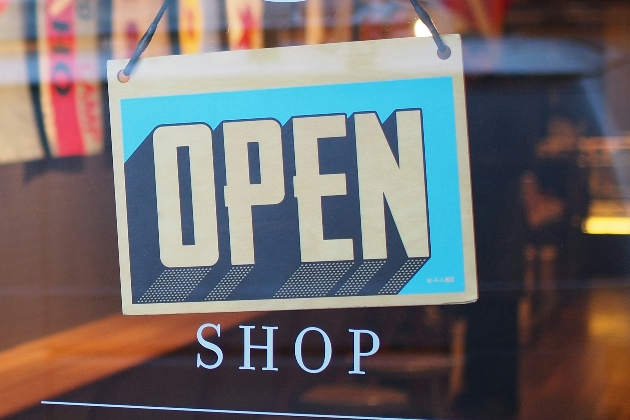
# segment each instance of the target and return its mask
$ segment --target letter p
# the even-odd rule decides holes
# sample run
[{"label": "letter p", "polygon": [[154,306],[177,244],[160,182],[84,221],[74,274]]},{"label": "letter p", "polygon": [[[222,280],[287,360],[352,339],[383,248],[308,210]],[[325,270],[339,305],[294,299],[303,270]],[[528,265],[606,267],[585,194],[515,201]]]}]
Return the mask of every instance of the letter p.
[{"label": "letter p", "polygon": [[[360,365],[361,357],[365,357],[373,355],[377,352],[380,346],[380,341],[378,336],[374,332],[367,330],[359,330],[349,329],[349,332],[353,333],[353,369],[347,373],[352,374],[365,374],[365,372],[360,369]],[[369,334],[372,338],[372,347],[369,351],[365,352],[361,352],[361,334]]]}]

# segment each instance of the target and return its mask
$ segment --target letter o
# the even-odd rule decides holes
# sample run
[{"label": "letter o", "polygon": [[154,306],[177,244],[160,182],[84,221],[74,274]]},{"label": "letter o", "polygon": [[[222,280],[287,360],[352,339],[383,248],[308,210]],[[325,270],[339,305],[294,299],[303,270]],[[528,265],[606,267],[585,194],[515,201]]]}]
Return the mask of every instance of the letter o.
[{"label": "letter o", "polygon": [[[295,343],[295,357],[298,364],[302,369],[308,373],[314,374],[319,373],[326,369],[331,361],[332,349],[331,342],[327,334],[321,329],[314,327],[307,327],[298,334]],[[317,369],[310,369],[305,366],[302,356],[302,344],[304,336],[308,331],[315,331],[321,334],[324,341],[324,359],[321,366]]]}]

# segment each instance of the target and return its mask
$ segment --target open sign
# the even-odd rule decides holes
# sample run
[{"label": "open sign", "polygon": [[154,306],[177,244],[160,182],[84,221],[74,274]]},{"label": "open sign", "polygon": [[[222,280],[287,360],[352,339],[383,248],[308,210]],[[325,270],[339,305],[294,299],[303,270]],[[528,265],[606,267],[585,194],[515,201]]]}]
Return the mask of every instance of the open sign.
[{"label": "open sign", "polygon": [[[145,59],[128,84],[120,85],[115,76],[125,62],[109,62],[110,93],[124,306],[125,313],[152,313],[424,304],[472,301],[476,296],[476,288],[461,55],[444,61],[427,52],[430,63],[423,62],[415,69],[412,56],[433,47],[424,39],[394,40]],[[382,70],[365,72],[370,60],[376,67],[384,59]],[[446,37],[459,50],[459,37]],[[433,278],[449,278],[449,282],[433,282]]]}]

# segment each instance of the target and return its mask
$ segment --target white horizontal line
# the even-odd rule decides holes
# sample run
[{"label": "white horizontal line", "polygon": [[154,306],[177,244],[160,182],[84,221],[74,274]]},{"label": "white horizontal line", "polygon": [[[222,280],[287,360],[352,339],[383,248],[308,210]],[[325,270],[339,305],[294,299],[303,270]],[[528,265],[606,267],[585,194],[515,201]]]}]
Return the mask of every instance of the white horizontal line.
[{"label": "white horizontal line", "polygon": [[129,409],[143,410],[185,412],[215,413],[226,414],[257,415],[293,417],[304,418],[323,418],[353,420],[416,420],[418,419],[400,418],[339,415],[307,414],[299,413],[270,412],[258,411],[197,408],[173,407],[151,406],[116,404],[93,403],[79,402],[51,401],[43,400],[40,404],[47,405],[70,406],[108,408]]}]

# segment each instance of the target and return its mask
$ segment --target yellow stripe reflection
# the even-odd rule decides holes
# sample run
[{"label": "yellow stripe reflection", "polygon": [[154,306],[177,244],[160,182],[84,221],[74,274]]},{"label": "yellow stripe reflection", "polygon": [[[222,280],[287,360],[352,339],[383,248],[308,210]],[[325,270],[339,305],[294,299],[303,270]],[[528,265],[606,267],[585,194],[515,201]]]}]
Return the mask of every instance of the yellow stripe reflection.
[{"label": "yellow stripe reflection", "polygon": [[589,234],[603,234],[626,235],[630,235],[630,217],[588,217],[583,224],[583,232]]}]

